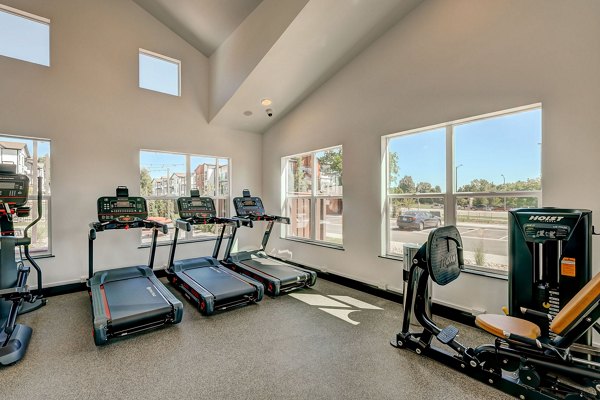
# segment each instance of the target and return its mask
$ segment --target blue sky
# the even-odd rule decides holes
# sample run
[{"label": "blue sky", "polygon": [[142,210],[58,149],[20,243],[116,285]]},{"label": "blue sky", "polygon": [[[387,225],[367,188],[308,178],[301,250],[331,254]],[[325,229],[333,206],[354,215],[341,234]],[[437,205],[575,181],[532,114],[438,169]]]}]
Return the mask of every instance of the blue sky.
[{"label": "blue sky", "polygon": [[6,56],[23,60],[43,65],[49,66],[50,62],[49,39],[49,34],[50,28],[48,24],[35,21],[4,11],[0,10],[0,54]]},{"label": "blue sky", "polygon": [[[541,173],[541,109],[536,109],[478,121],[456,126],[454,130],[455,167],[461,165],[457,170],[459,187],[479,178],[499,184],[503,183],[503,173],[507,183],[539,177]],[[389,149],[398,153],[400,171],[399,178],[409,174],[416,183],[422,181],[441,186],[445,191],[445,128],[420,133],[397,137],[389,141]]]}]

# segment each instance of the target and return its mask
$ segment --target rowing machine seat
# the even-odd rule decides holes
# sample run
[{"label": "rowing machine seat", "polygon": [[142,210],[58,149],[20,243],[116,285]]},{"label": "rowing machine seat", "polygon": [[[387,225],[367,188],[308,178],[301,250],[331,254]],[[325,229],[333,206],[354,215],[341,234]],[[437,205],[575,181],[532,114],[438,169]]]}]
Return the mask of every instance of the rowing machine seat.
[{"label": "rowing machine seat", "polygon": [[505,338],[507,333],[513,334],[531,339],[536,339],[540,337],[541,331],[538,325],[529,321],[511,316],[491,314],[483,314],[476,317],[475,324],[480,328],[497,337]]}]

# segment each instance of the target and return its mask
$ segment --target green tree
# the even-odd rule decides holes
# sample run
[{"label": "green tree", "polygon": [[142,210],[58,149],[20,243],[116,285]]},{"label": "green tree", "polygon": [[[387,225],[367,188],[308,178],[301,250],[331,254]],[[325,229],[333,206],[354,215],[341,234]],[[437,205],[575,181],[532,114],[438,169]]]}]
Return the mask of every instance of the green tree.
[{"label": "green tree", "polygon": [[405,175],[398,183],[398,188],[402,191],[399,193],[415,193],[416,191],[416,186],[412,177],[407,175]]},{"label": "green tree", "polygon": [[152,178],[149,171],[146,168],[142,168],[140,172],[140,176],[141,194],[143,196],[148,196],[152,195]]},{"label": "green tree", "polygon": [[334,150],[329,150],[325,151],[323,155],[317,158],[322,172],[328,173],[337,177],[338,185],[342,185],[343,156],[341,148]]},{"label": "green tree", "polygon": [[398,154],[395,152],[389,152],[388,159],[388,168],[389,180],[390,190],[396,187],[399,176],[399,171],[400,173]]}]

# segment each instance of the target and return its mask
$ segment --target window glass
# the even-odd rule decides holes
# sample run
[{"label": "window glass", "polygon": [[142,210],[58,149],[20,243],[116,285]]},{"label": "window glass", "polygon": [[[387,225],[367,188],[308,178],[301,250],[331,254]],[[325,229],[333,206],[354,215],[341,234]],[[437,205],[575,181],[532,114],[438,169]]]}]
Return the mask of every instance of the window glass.
[{"label": "window glass", "polygon": [[49,20],[26,13],[21,14],[18,10],[10,9],[0,5],[0,55],[46,66],[50,66],[50,27]]},{"label": "window glass", "polygon": [[[508,266],[507,253],[508,209],[541,206],[541,150],[542,138],[541,119],[542,111],[539,106],[508,110],[502,114],[478,117],[456,122],[450,122],[439,128],[386,136],[387,183],[385,228],[386,236],[385,250],[388,255],[402,256],[404,243],[422,244],[426,242],[429,231],[440,225],[456,225],[462,234],[466,265],[506,273]],[[445,195],[439,197],[427,196],[431,192]],[[446,137],[453,145],[447,146]]]},{"label": "window glass", "polygon": [[210,197],[215,196],[215,188],[217,169],[216,158],[206,157],[197,157],[191,157],[192,177],[194,187],[199,190],[201,196],[208,196]]},{"label": "window glass", "polygon": [[289,194],[302,195],[308,195],[312,194],[312,184],[313,158],[312,154],[305,155],[288,158],[287,164],[288,182],[287,190]]},{"label": "window glass", "polygon": [[[225,217],[229,215],[230,171],[230,160],[226,158],[171,153],[152,151],[140,151],[140,178],[141,194],[148,200],[149,214],[150,218],[165,223],[169,226],[169,235],[159,234],[159,241],[167,242],[173,239],[175,227],[175,222],[179,215],[177,208],[177,198],[190,196],[190,189],[199,189],[200,195],[213,198],[218,216]],[[180,230],[179,240],[191,240],[212,237],[218,233],[218,227],[208,225],[204,226],[194,226],[192,232],[187,233]],[[149,244],[151,240],[151,234],[148,230],[142,233],[142,244]],[[218,194],[215,186],[218,181]]]},{"label": "window glass", "polygon": [[390,198],[388,209],[389,220],[388,225],[388,253],[402,255],[403,253],[403,245],[406,243],[422,243],[426,242],[429,232],[433,229],[444,225],[444,199],[440,197],[427,198],[421,197]]},{"label": "window glass", "polygon": [[398,136],[388,141],[388,193],[402,194],[423,193],[445,193],[445,165],[446,161],[445,154],[445,128]]},{"label": "window glass", "polygon": [[343,243],[343,184],[342,180],[343,164],[343,156],[342,147],[339,146],[294,156],[284,157],[286,182],[284,184],[286,188],[285,201],[285,215],[290,218],[290,223],[287,227],[286,236],[309,241],[326,242],[340,247]]},{"label": "window glass", "polygon": [[180,96],[180,66],[179,62],[172,61],[155,54],[149,54],[140,50],[139,57],[139,87],[176,96]]},{"label": "window glass", "polygon": [[321,151],[316,153],[317,167],[317,174],[318,194],[322,195],[337,196],[342,196],[343,192],[342,179],[342,148],[335,148],[329,150]]},{"label": "window glass", "polygon": [[458,125],[454,129],[454,145],[457,192],[476,192],[541,190],[541,109],[535,109],[476,121]]}]

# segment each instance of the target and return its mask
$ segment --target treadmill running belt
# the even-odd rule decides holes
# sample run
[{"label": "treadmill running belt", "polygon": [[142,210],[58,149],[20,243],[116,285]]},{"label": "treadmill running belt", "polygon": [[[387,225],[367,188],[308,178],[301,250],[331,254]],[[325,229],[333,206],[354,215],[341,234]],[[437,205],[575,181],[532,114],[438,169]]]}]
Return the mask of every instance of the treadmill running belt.
[{"label": "treadmill running belt", "polygon": [[229,298],[253,294],[256,290],[255,287],[237,278],[217,267],[202,267],[185,270],[183,273],[213,294],[217,301]]},{"label": "treadmill running belt", "polygon": [[167,302],[151,281],[145,277],[139,277],[105,283],[103,286],[110,312],[113,328],[116,330],[125,329],[131,325],[138,325],[144,321],[152,321],[159,320],[164,316],[172,311],[171,303]]},{"label": "treadmill running belt", "polygon": [[287,264],[268,258],[253,258],[250,260],[245,260],[241,261],[243,264],[272,276],[280,280],[283,285],[291,284],[297,282],[301,276],[302,278],[307,275],[305,272],[298,270]]}]

